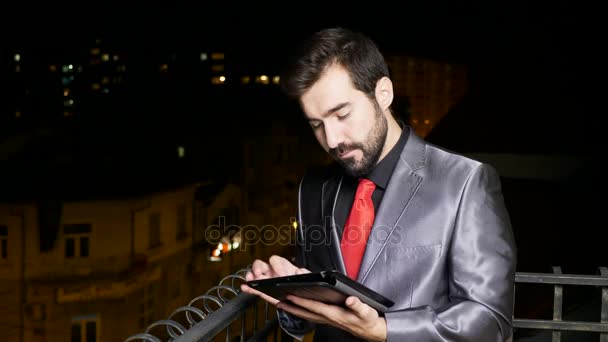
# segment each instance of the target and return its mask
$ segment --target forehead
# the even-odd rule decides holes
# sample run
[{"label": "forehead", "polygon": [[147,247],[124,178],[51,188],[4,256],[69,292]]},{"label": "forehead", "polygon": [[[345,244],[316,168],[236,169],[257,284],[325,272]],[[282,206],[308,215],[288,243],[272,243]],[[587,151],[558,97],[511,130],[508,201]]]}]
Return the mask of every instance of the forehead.
[{"label": "forehead", "polygon": [[319,117],[328,110],[341,103],[352,102],[357,92],[347,70],[340,65],[334,64],[326,69],[317,82],[301,96],[301,101],[302,107],[306,115],[310,118]]}]

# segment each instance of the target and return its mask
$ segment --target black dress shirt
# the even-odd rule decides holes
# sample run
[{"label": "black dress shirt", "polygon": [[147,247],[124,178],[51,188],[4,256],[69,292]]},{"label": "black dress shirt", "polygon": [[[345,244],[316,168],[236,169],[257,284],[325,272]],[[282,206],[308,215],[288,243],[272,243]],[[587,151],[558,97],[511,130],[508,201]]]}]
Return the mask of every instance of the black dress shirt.
[{"label": "black dress shirt", "polygon": [[[402,132],[397,142],[390,151],[374,168],[369,174],[363,177],[372,181],[377,185],[372,195],[372,201],[374,205],[375,212],[377,212],[394,169],[405,145],[409,134],[409,130],[407,126],[401,124]],[[351,209],[358,184],[358,179],[345,175],[339,192],[335,210],[335,215],[336,229],[341,240],[343,229]]]}]

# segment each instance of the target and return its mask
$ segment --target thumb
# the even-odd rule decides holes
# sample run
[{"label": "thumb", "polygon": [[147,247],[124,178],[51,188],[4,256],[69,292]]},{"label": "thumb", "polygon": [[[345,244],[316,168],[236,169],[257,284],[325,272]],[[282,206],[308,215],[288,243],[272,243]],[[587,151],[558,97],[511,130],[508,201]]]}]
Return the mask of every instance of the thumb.
[{"label": "thumb", "polygon": [[369,311],[371,308],[367,305],[361,302],[360,299],[354,296],[349,296],[346,300],[346,304],[349,309],[352,310],[355,314],[361,318],[365,318],[369,315]]}]

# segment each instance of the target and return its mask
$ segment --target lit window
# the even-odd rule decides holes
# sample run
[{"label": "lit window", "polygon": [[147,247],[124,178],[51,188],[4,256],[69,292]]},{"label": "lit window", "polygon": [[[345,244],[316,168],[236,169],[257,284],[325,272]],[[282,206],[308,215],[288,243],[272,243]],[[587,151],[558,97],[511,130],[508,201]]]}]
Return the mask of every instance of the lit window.
[{"label": "lit window", "polygon": [[75,342],[95,342],[99,341],[99,333],[98,326],[99,320],[97,315],[91,315],[89,316],[84,316],[76,317],[72,318],[71,323],[70,335],[71,335],[70,341]]},{"label": "lit window", "polygon": [[224,60],[224,53],[216,52],[218,53],[212,53],[211,58],[213,60]]},{"label": "lit window", "polygon": [[412,120],[413,124],[417,124],[418,122],[418,120],[416,119],[414,119]]},{"label": "lit window", "polygon": [[49,71],[52,72],[56,72],[57,70],[57,69],[56,65],[49,65]]},{"label": "lit window", "polygon": [[99,55],[100,53],[100,49],[98,48],[94,48],[90,49],[91,56],[92,55]]},{"label": "lit window", "polygon": [[74,105],[74,101],[71,99],[67,100],[65,100],[64,103],[64,107],[72,107]]},{"label": "lit window", "polygon": [[160,71],[163,72],[167,72],[168,70],[168,64],[162,64],[160,67]]},{"label": "lit window", "polygon": [[280,80],[280,76],[274,76],[272,80],[273,83],[275,84],[279,84]]},{"label": "lit window", "polygon": [[106,84],[110,83],[110,78],[108,77],[103,77],[102,80],[102,84]]},{"label": "lit window", "polygon": [[91,86],[92,90],[99,90],[101,87],[102,86],[98,83],[93,83]]},{"label": "lit window", "polygon": [[8,226],[4,225],[0,225],[0,259],[7,259],[8,257]]},{"label": "lit window", "polygon": [[74,76],[67,77],[65,76],[63,77],[62,78],[62,83],[63,85],[67,85],[71,83],[74,79]]},{"label": "lit window", "polygon": [[182,146],[178,146],[177,150],[178,156],[179,158],[183,158],[185,155],[185,148]]},{"label": "lit window", "polygon": [[424,124],[429,125],[430,124],[430,120],[426,119],[425,121],[424,119]]},{"label": "lit window", "polygon": [[108,94],[110,90],[107,88],[105,88],[101,91],[105,94]]},{"label": "lit window", "polygon": [[101,57],[102,61],[106,62],[109,61],[110,57],[108,53],[103,53]]},{"label": "lit window", "polygon": [[256,77],[256,83],[267,84],[269,84],[269,80],[268,76],[264,75],[261,75]]},{"label": "lit window", "polygon": [[113,61],[118,61],[119,59],[119,55],[114,55],[113,57]]},{"label": "lit window", "polygon": [[65,224],[63,228],[64,230],[64,245],[65,257],[69,259],[89,257],[90,253],[91,223],[78,223],[76,224]]},{"label": "lit window", "polygon": [[16,65],[15,68],[15,72],[17,73],[21,72],[21,67],[20,65]]},{"label": "lit window", "polygon": [[64,117],[67,117],[65,118],[72,116],[73,114],[72,112],[68,111],[64,111],[63,113]]},{"label": "lit window", "polygon": [[22,112],[20,111],[16,111],[15,113],[15,117],[18,118],[20,118],[22,116]]},{"label": "lit window", "polygon": [[14,61],[16,62],[20,62],[21,58],[21,55],[19,54],[15,54],[14,57]]},{"label": "lit window", "polygon": [[211,78],[211,83],[215,85],[217,85],[224,84],[226,80],[226,77],[224,76],[215,76]]},{"label": "lit window", "polygon": [[200,59],[201,61],[205,61],[209,58],[208,57],[207,53],[204,53],[204,52],[200,54]]},{"label": "lit window", "polygon": [[220,64],[216,65],[212,65],[211,69],[215,72],[219,72],[224,71],[224,66],[223,64]]},{"label": "lit window", "polygon": [[63,96],[65,97],[69,96],[70,92],[70,89],[66,88],[65,88],[63,92]]},{"label": "lit window", "polygon": [[246,84],[250,83],[251,79],[249,76],[244,76],[241,78],[241,82],[244,84]]}]

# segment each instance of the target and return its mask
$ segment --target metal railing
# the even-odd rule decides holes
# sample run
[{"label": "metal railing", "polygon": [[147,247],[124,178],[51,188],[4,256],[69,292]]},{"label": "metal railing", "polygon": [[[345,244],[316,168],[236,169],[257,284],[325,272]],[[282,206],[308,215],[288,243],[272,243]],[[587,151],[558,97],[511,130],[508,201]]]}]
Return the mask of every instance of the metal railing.
[{"label": "metal railing", "polygon": [[[148,326],[144,332],[128,337],[125,342],[137,341],[160,342],[167,340],[177,342],[210,341],[223,335],[226,341],[232,341],[231,337],[236,338],[240,341],[262,341],[274,334],[274,340],[278,341],[278,323],[274,309],[270,308],[268,303],[263,302],[264,309],[262,313],[258,308],[258,297],[253,295],[240,292],[239,286],[245,282],[245,274],[250,268],[246,268],[223,278],[218,285],[211,288],[204,294],[194,298],[187,305],[176,309],[167,319],[157,321]],[[265,324],[259,329],[258,324],[262,317]],[[232,324],[240,318],[240,323]],[[232,337],[236,332],[238,336]]]},{"label": "metal railing", "polygon": [[[599,267],[600,275],[582,275],[562,274],[561,267],[553,267],[553,274],[533,273],[528,273],[520,272],[516,273],[515,282],[520,283],[546,284],[554,286],[553,307],[553,320],[529,319],[513,319],[513,327],[516,329],[527,329],[552,330],[552,341],[557,342],[561,341],[561,332],[566,331],[595,332],[600,334],[599,342],[608,342],[608,268],[604,267]],[[600,322],[563,321],[563,285],[592,286],[601,288],[601,309]]]},{"label": "metal railing", "polygon": [[[166,340],[178,342],[206,341],[225,336],[225,341],[231,341],[231,335],[238,332],[238,341],[262,341],[274,334],[274,340],[278,341],[279,328],[274,307],[271,314],[268,303],[263,302],[264,311],[259,313],[257,297],[240,292],[239,287],[245,280],[244,275],[249,269],[245,268],[222,279],[218,285],[210,289],[204,294],[193,299],[186,305],[175,310],[167,319],[154,322],[142,333],[128,337],[125,342],[137,341],[160,342]],[[600,342],[608,342],[608,268],[600,267],[600,275],[584,275],[562,274],[560,267],[553,267],[554,274],[517,272],[515,278],[515,283],[545,284],[554,286],[553,320],[513,318],[514,329],[535,329],[552,331],[552,342],[560,342],[562,331],[597,332],[600,336]],[[599,322],[563,321],[563,285],[592,286],[601,288],[601,317]],[[257,328],[262,317],[264,321],[264,327]],[[240,318],[240,323],[232,324]]]}]

